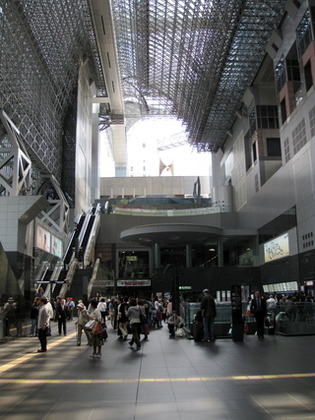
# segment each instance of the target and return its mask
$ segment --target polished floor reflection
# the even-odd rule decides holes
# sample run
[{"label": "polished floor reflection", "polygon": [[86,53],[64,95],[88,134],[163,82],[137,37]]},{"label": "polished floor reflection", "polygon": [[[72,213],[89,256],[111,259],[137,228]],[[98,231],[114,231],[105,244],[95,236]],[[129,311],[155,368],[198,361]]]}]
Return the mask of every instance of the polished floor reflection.
[{"label": "polished floor reflection", "polygon": [[233,419],[315,419],[315,364],[314,360],[315,336],[288,337],[267,335],[264,341],[259,341],[255,335],[245,336],[243,342],[235,342],[230,339],[219,339],[213,343],[198,343],[185,338],[169,339],[167,328],[151,331],[149,342],[143,342],[140,352],[130,348],[127,341],[119,341],[116,332],[109,326],[109,337],[103,348],[102,359],[91,359],[92,350],[83,339],[82,346],[76,346],[74,322],[68,322],[69,334],[65,337],[56,335],[57,325],[53,325],[47,353],[41,354],[36,352],[39,343],[36,337],[22,338],[0,345],[0,418],[14,420],[64,420],[68,419],[85,420],[138,420],[142,419],[159,420],[163,417],[174,420]]}]

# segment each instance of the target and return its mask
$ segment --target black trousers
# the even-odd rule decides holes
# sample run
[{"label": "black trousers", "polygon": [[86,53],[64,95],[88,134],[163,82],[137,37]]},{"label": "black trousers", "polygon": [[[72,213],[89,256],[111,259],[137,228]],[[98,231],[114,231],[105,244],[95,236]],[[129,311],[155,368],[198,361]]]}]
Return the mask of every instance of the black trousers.
[{"label": "black trousers", "polygon": [[169,332],[172,337],[175,337],[175,325],[173,324],[168,324],[168,326]]},{"label": "black trousers", "polygon": [[47,351],[47,342],[46,329],[44,329],[40,328],[38,332],[38,336],[41,346],[41,350],[43,351]]},{"label": "black trousers", "polygon": [[66,320],[58,318],[58,333],[61,334],[62,328],[63,326],[63,333],[65,334],[67,333],[66,328]]},{"label": "black trousers", "polygon": [[256,313],[255,316],[256,322],[256,326],[257,334],[259,337],[263,337],[264,335],[264,323],[265,315],[260,313]]},{"label": "black trousers", "polygon": [[137,347],[141,347],[140,338],[140,331],[141,327],[140,323],[133,323],[135,324],[130,324],[132,332],[132,336],[133,334],[131,341],[132,345],[135,342],[137,346]]}]

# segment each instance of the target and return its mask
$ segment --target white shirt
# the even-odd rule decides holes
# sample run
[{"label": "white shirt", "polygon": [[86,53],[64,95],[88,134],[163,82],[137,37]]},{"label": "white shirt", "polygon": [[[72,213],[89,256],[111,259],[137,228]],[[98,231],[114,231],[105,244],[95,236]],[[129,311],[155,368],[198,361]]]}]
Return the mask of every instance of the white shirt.
[{"label": "white shirt", "polygon": [[47,302],[46,307],[47,310],[49,315],[49,318],[52,319],[54,315],[53,314],[53,310],[52,306],[50,302]]},{"label": "white shirt", "polygon": [[107,308],[106,302],[99,302],[97,308],[98,309],[102,312],[105,312]]}]

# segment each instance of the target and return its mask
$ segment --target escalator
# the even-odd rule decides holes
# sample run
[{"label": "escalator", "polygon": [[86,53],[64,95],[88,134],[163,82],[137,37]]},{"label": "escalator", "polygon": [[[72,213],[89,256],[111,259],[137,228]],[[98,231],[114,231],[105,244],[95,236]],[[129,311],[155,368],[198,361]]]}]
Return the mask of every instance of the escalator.
[{"label": "escalator", "polygon": [[80,244],[80,249],[83,251],[81,257],[83,262],[83,266],[87,265],[83,261],[88,261],[90,256],[90,253],[88,249],[88,245],[91,235],[93,231],[93,227],[98,214],[94,208],[89,218],[86,228],[86,230],[81,243]]},{"label": "escalator", "polygon": [[75,228],[72,233],[70,239],[66,248],[63,255],[62,259],[58,261],[53,270],[48,272],[42,286],[46,285],[45,292],[45,296],[48,298],[58,296],[67,275],[67,272],[78,251],[80,236],[83,237],[84,235],[82,231],[86,225],[87,214],[83,213],[79,218],[78,222],[75,222]]},{"label": "escalator", "polygon": [[[77,270],[77,268],[84,269],[90,260],[95,244],[96,238],[100,223],[101,206],[99,205],[95,207],[92,207],[88,213],[81,215],[80,219],[70,239],[69,244],[65,252],[61,263],[56,266],[50,280],[50,292],[48,296],[57,296],[59,293],[65,296],[69,294],[71,287],[74,291],[78,286],[82,288],[82,276],[84,275],[85,279],[92,274],[90,270],[86,273],[81,270]],[[79,285],[73,284],[78,282]]]},{"label": "escalator", "polygon": [[73,257],[73,254],[74,250],[77,250],[79,237],[81,231],[83,226],[86,219],[86,215],[85,213],[80,216],[79,222],[76,225],[75,229],[71,236],[69,243],[66,250],[64,254],[63,261],[65,265],[65,266],[69,265]]}]

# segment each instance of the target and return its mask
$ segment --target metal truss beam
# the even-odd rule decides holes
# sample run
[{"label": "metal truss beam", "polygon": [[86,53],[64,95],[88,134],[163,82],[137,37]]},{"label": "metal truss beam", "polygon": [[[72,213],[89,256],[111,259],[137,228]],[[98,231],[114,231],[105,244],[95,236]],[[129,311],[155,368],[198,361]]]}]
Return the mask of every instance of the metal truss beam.
[{"label": "metal truss beam", "polygon": [[138,106],[139,115],[176,115],[186,124],[190,142],[199,150],[216,152],[223,144],[226,137],[226,131],[230,129],[235,117],[235,112],[241,108],[241,100],[246,89],[251,83],[265,54],[265,49],[272,31],[277,28],[284,13],[286,0],[224,0],[218,1],[199,0],[112,0],[113,15],[115,24],[117,45],[125,98]]},{"label": "metal truss beam", "polygon": [[41,212],[42,213],[38,216],[41,221],[48,225],[52,227],[56,230],[60,232],[69,232],[69,215],[70,207],[59,184],[53,175],[45,175],[41,177],[42,183],[37,193],[45,197],[49,204],[47,208]]},{"label": "metal truss beam", "polygon": [[64,146],[64,138],[69,111],[77,99],[78,72],[81,63],[87,60],[89,65],[90,81],[95,83],[97,95],[105,98],[107,94],[101,62],[88,1],[84,0],[0,0],[0,108],[4,109],[19,131],[32,162],[40,172],[54,174],[59,183],[69,185],[69,196],[75,189],[75,172],[64,174],[65,163],[73,158],[72,151]]},{"label": "metal truss beam", "polygon": [[21,140],[19,131],[3,110],[0,110],[0,118],[3,125],[4,129],[0,134],[0,195],[8,195],[12,196],[25,195],[29,193],[31,185],[31,161],[25,149]]}]

